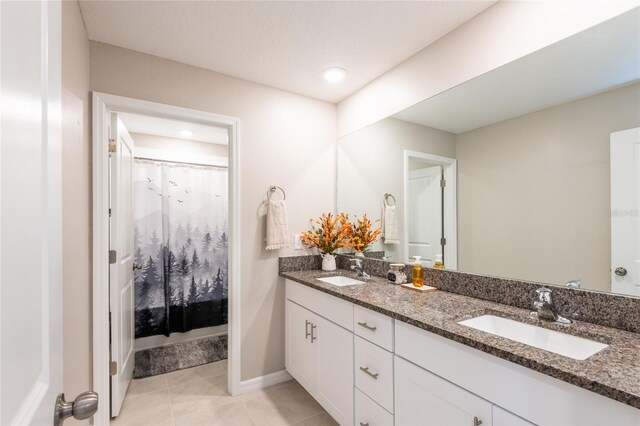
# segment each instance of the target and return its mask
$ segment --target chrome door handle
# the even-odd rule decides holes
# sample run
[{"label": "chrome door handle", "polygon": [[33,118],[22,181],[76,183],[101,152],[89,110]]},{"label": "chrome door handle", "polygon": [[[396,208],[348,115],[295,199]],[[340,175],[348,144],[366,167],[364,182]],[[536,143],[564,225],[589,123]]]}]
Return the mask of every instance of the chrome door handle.
[{"label": "chrome door handle", "polygon": [[307,320],[305,320],[305,339],[306,339],[312,334],[309,331],[309,326],[311,323]]},{"label": "chrome door handle", "polygon": [[99,398],[97,393],[88,391],[89,392],[84,392],[77,396],[75,400],[71,402],[66,401],[63,393],[59,394],[57,397],[55,405],[53,426],[60,426],[63,424],[64,420],[72,416],[78,420],[83,420],[92,417],[97,411]]},{"label": "chrome door handle", "polygon": [[316,328],[316,327],[313,323],[309,323],[311,324],[311,334],[310,332],[311,340],[312,344],[314,341],[315,340],[317,340],[317,337],[314,336],[314,331]]},{"label": "chrome door handle", "polygon": [[616,275],[619,276],[623,277],[627,275],[627,270],[623,267],[617,267],[614,272],[615,272]]},{"label": "chrome door handle", "polygon": [[143,269],[143,264],[137,263],[134,262],[132,266],[132,269],[135,270],[139,270]]},{"label": "chrome door handle", "polygon": [[377,329],[378,328],[374,326],[370,326],[365,322],[358,322],[357,324],[362,327],[368,330],[375,332]]},{"label": "chrome door handle", "polygon": [[369,369],[369,367],[359,367],[361,371],[362,371],[374,379],[377,380],[379,374],[377,373],[371,373]]},{"label": "chrome door handle", "polygon": [[481,421],[478,417],[474,417],[473,424],[473,426],[479,426],[483,424],[482,419]]}]

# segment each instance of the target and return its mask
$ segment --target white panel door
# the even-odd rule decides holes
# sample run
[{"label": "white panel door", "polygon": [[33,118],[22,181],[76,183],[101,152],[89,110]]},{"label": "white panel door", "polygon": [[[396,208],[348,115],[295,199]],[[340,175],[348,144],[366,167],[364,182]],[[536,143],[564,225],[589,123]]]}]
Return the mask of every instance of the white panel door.
[{"label": "white panel door", "polygon": [[61,28],[60,3],[43,1],[21,2],[1,1],[0,6],[1,74],[0,176],[0,425],[52,424],[56,397],[62,390],[62,325],[61,242],[60,74]]},{"label": "white panel door", "polygon": [[110,137],[115,143],[115,152],[110,153],[110,250],[115,251],[115,262],[110,265],[111,356],[111,360],[117,362],[117,373],[111,377],[111,414],[114,418],[119,414],[126,392],[132,377],[134,362],[134,299],[133,248],[134,243],[133,230],[133,141],[121,120],[116,113],[111,113]]},{"label": "white panel door", "polygon": [[341,425],[353,425],[354,393],[354,368],[353,359],[354,345],[353,341],[354,337],[353,333],[317,315],[313,322],[312,337],[316,352],[316,392],[314,396],[330,415]]},{"label": "white panel door", "polygon": [[610,149],[611,177],[611,230],[612,234],[611,243],[611,275],[612,291],[616,293],[640,296],[640,127],[611,134]]},{"label": "white panel door", "polygon": [[426,426],[471,426],[480,422],[485,425],[490,425],[492,421],[492,407],[490,403],[463,389],[401,358],[395,356],[395,426],[419,425]]},{"label": "white panel door", "polygon": [[442,254],[441,238],[442,234],[442,191],[441,186],[442,170],[440,166],[409,171],[408,186],[408,216],[409,260],[414,256],[420,256],[424,259],[435,260],[435,254]]},{"label": "white panel door", "polygon": [[317,316],[306,309],[289,300],[286,301],[285,317],[285,366],[288,372],[310,393],[314,393],[315,352],[315,348],[311,341],[311,330],[312,322]]}]

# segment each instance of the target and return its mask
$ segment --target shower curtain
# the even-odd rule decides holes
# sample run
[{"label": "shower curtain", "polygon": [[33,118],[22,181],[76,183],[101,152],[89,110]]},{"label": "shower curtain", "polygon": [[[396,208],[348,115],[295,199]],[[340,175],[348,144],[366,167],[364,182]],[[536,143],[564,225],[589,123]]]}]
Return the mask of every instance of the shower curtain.
[{"label": "shower curtain", "polygon": [[134,168],[134,228],[135,334],[136,338],[180,332],[227,323],[228,266],[227,193],[228,169],[219,167],[197,166],[137,159]]}]

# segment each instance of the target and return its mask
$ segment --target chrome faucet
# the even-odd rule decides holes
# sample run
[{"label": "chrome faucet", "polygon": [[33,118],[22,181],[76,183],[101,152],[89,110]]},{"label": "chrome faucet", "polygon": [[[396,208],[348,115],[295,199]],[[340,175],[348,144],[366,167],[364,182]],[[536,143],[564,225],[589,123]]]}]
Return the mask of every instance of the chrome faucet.
[{"label": "chrome faucet", "polygon": [[365,278],[370,278],[370,275],[365,272],[363,267],[363,263],[361,259],[350,259],[351,263],[352,261],[351,269],[357,271],[359,277]]},{"label": "chrome faucet", "polygon": [[571,280],[566,282],[565,285],[566,287],[573,288],[580,288],[582,283],[582,280],[580,279],[574,279],[576,280]]},{"label": "chrome faucet", "polygon": [[538,318],[563,324],[570,324],[572,321],[558,314],[557,310],[553,302],[552,294],[552,290],[546,287],[542,287],[536,290],[537,296],[537,300],[533,304],[537,314]]}]

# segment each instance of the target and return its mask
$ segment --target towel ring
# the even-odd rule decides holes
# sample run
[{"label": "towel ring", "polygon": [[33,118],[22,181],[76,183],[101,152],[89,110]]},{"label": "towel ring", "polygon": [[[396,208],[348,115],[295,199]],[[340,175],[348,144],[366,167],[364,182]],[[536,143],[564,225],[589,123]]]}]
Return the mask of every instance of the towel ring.
[{"label": "towel ring", "polygon": [[286,200],[286,194],[284,190],[280,187],[275,185],[270,187],[268,192],[267,193],[268,198],[269,200],[271,199],[271,195],[279,189],[282,192],[283,196],[283,201]]},{"label": "towel ring", "polygon": [[394,196],[390,193],[385,193],[384,196],[384,203],[389,206],[392,206],[389,203],[389,199],[390,197],[393,201],[393,203],[392,205],[395,206],[396,204],[396,200]]}]

